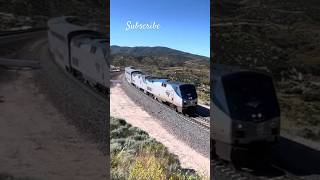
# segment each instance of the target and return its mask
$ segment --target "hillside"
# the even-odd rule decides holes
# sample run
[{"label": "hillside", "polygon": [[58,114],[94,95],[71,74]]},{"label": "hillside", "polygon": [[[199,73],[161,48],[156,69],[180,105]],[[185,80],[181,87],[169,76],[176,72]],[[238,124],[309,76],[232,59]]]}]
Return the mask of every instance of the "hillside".
[{"label": "hillside", "polygon": [[238,65],[251,68],[264,67],[274,76],[277,87],[278,95],[281,106],[282,118],[282,129],[287,132],[317,141],[320,141],[320,91],[320,53],[320,2],[315,0],[302,1],[296,0],[246,0],[236,1],[218,0],[220,11],[213,11],[212,16],[213,22],[212,47],[213,63],[219,58],[221,63],[233,65]]},{"label": "hillside", "polygon": [[131,66],[143,69],[146,72],[155,75],[170,78],[171,80],[175,80],[184,82],[188,83],[192,83],[196,85],[198,90],[201,102],[205,104],[209,104],[209,75],[210,63],[209,58],[180,51],[172,49],[165,47],[129,47],[111,46],[111,60],[113,65],[122,67]]},{"label": "hillside", "polygon": [[109,6],[107,2],[102,0],[73,0],[69,1],[55,0],[0,0],[0,30],[8,30],[21,28],[22,26],[29,27],[42,27],[46,26],[47,20],[51,17],[64,16],[62,15],[68,16],[70,15],[75,16],[79,16],[80,18],[93,24],[98,24],[101,28],[101,29],[105,30],[105,26],[108,22],[110,18],[107,18]]},{"label": "hillside", "polygon": [[151,56],[149,55],[158,56],[164,56],[181,57],[181,60],[184,60],[185,58],[194,59],[205,60],[209,60],[209,58],[203,56],[191,54],[186,52],[180,51],[165,47],[158,46],[154,47],[125,47],[115,46],[111,46],[111,53],[114,54],[119,54],[137,56]]}]

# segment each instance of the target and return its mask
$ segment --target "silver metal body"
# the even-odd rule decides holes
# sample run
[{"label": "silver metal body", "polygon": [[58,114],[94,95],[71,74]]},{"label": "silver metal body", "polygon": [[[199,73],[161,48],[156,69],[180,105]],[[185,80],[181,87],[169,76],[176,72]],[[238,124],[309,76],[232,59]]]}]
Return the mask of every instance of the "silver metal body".
[{"label": "silver metal body", "polygon": [[[197,97],[195,89],[193,85],[179,82],[174,82],[164,78],[153,77],[149,75],[145,75],[142,71],[135,69],[131,67],[125,67],[125,76],[127,81],[141,90],[145,93],[152,96],[160,101],[167,103],[176,108],[179,112],[183,112],[194,111],[197,105]],[[188,91],[188,93],[184,92]],[[188,94],[189,96],[185,95]]]},{"label": "silver metal body", "polygon": [[76,25],[68,22],[68,19],[74,17],[61,17],[57,18],[49,19],[48,24],[49,29],[48,32],[48,37],[49,49],[58,65],[64,69],[71,73],[78,78],[101,90],[106,91],[109,89],[110,82],[109,73],[110,69],[108,60],[109,52],[107,48],[107,39],[103,38],[99,33],[88,28]]},{"label": "silver metal body", "polygon": [[239,68],[233,67],[217,66],[211,71],[212,81],[211,96],[212,100],[211,115],[211,139],[213,140],[215,153],[221,158],[225,160],[231,161],[238,158],[237,152],[242,152],[239,154],[243,155],[243,152],[249,152],[253,144],[258,144],[268,147],[277,142],[280,130],[280,113],[271,77],[267,74],[255,71],[244,70]]}]

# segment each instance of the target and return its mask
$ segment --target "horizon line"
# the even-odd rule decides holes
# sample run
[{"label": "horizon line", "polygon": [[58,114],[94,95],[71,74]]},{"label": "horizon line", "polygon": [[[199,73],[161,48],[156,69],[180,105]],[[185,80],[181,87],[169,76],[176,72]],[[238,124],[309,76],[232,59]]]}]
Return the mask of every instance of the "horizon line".
[{"label": "horizon line", "polygon": [[155,47],[160,47],[167,48],[178,51],[191,54],[194,55],[203,56],[203,57],[211,59],[210,58],[210,54],[209,52],[209,56],[204,55],[200,54],[193,53],[182,50],[177,49],[165,46],[142,46],[144,45],[138,46],[124,46],[122,45],[110,44],[110,48],[112,46],[127,47],[131,48],[138,47],[152,47],[150,48]]}]

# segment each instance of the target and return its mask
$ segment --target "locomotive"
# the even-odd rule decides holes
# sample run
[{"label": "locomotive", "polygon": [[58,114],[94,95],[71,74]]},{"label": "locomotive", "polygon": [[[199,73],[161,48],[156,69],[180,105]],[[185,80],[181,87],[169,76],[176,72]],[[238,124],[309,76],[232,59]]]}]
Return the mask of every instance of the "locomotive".
[{"label": "locomotive", "polygon": [[132,67],[125,67],[125,77],[128,82],[142,91],[146,94],[153,97],[155,99],[164,103],[168,104],[178,112],[185,114],[194,114],[196,110],[197,104],[197,98],[198,98],[195,86],[193,84],[189,84],[180,82],[170,81],[169,79],[152,76],[146,74],[140,70]]},{"label": "locomotive", "polygon": [[280,134],[280,111],[272,77],[265,72],[254,70],[242,69],[238,67],[218,65],[214,65],[214,67],[211,71],[211,114],[211,155],[221,159],[238,163],[242,163],[252,156],[252,154],[259,153],[259,158],[268,157],[272,149],[277,142]]},{"label": "locomotive", "polygon": [[80,80],[107,94],[109,91],[109,68],[110,70],[108,59],[109,53],[108,46],[109,40],[101,35],[100,33],[89,28],[71,23],[77,20],[77,18],[69,16],[67,17],[61,17],[53,18],[48,21],[48,38],[49,50],[53,56],[54,59],[57,64],[71,74]]}]

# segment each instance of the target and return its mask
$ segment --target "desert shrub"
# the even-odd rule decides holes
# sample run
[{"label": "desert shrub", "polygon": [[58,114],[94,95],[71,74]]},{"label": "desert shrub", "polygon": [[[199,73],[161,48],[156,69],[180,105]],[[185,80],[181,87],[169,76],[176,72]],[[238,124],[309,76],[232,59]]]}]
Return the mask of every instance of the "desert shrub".
[{"label": "desert shrub", "polygon": [[141,141],[147,139],[148,137],[148,135],[146,134],[135,134],[133,137],[133,139],[137,141]]},{"label": "desert shrub", "polygon": [[317,135],[312,129],[308,128],[304,128],[301,133],[302,133],[302,136],[307,139],[314,139],[318,136]]},{"label": "desert shrub", "polygon": [[149,136],[146,132],[139,130],[139,129],[128,124],[123,120],[118,120],[114,118],[111,118],[111,133],[110,135],[111,139],[110,143],[111,161],[111,178],[120,180],[123,179],[141,180],[148,179],[162,179],[184,179],[182,180],[189,179],[191,180],[196,179],[202,179],[195,172],[183,171],[181,169],[180,163],[177,156],[169,152],[166,147]]},{"label": "desert shrub", "polygon": [[118,170],[114,170],[112,171],[111,172],[111,179],[114,180],[126,180],[127,178],[126,177],[126,173],[122,172],[124,171]]},{"label": "desert shrub", "polygon": [[130,171],[129,176],[129,180],[150,180],[148,179],[159,180],[166,179],[165,170],[165,168],[161,162],[153,155],[149,155],[143,154],[145,155],[139,155],[133,165]]},{"label": "desert shrub", "polygon": [[27,177],[14,177],[13,175],[6,173],[0,173],[0,180],[38,180],[37,178]]},{"label": "desert shrub", "polygon": [[199,179],[199,176],[191,174],[191,175],[184,173],[180,171],[177,172],[172,174],[171,175],[169,178],[169,180],[195,180]]},{"label": "desert shrub", "polygon": [[123,146],[119,143],[111,142],[110,147],[110,151],[111,153],[115,153],[120,152],[123,148]]}]

